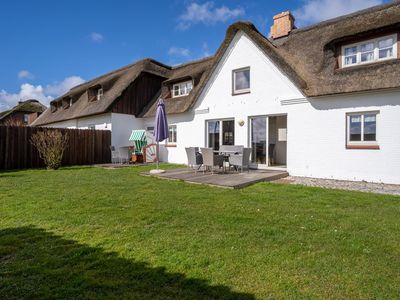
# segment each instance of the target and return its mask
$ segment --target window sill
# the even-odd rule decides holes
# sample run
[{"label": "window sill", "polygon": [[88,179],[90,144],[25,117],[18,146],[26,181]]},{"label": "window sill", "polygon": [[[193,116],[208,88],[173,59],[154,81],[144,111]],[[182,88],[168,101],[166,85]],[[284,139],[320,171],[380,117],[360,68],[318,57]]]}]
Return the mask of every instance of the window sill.
[{"label": "window sill", "polygon": [[246,94],[250,94],[250,90],[243,90],[245,91],[241,91],[233,92],[232,95],[233,96],[241,95]]},{"label": "window sill", "polygon": [[175,144],[165,144],[165,147],[170,147],[173,148],[178,146]]},{"label": "window sill", "polygon": [[394,57],[392,58],[379,60],[371,62],[365,63],[354,64],[354,65],[343,66],[336,68],[335,72],[341,72],[357,70],[379,65],[385,65],[385,63],[394,63],[400,60],[399,59],[399,58]]},{"label": "window sill", "polygon": [[346,147],[346,149],[355,149],[378,150],[380,149],[380,146],[378,145],[367,145],[369,144],[361,145],[363,144],[357,145],[351,144],[347,144]]},{"label": "window sill", "polygon": [[185,94],[176,96],[172,95],[171,98],[179,98],[184,97],[189,95],[191,93],[189,93]]}]

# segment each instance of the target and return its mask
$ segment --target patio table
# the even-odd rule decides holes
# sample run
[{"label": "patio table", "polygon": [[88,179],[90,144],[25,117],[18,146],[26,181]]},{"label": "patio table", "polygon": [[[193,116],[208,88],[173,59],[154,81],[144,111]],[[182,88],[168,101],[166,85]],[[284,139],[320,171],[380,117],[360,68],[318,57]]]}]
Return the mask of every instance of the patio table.
[{"label": "patio table", "polygon": [[[226,168],[225,164],[228,160],[230,155],[233,154],[238,153],[238,151],[230,150],[224,150],[222,151],[218,150],[214,150],[214,153],[216,153],[224,156],[223,173],[228,173],[226,172]],[[229,166],[228,167],[229,169]]]}]

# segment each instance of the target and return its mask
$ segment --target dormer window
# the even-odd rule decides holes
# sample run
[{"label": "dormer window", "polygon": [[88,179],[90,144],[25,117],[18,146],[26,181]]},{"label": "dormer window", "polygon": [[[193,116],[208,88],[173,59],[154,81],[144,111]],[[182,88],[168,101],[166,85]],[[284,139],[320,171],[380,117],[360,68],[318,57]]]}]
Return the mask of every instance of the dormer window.
[{"label": "dormer window", "polygon": [[63,98],[62,102],[64,110],[65,109],[67,109],[72,106],[73,102],[73,101],[72,97],[66,97],[64,98]]},{"label": "dormer window", "polygon": [[88,90],[88,98],[89,102],[98,101],[102,99],[103,97],[103,88],[100,86],[96,86],[91,88]]},{"label": "dormer window", "polygon": [[173,97],[177,97],[184,96],[188,95],[193,88],[193,84],[192,81],[188,81],[179,83],[173,85],[172,94]]},{"label": "dormer window", "polygon": [[343,67],[347,67],[357,65],[392,59],[397,57],[397,34],[386,36],[361,42],[349,45],[342,46],[342,60],[341,62]]},{"label": "dormer window", "polygon": [[50,108],[52,113],[54,113],[57,109],[57,104],[55,102],[51,102],[53,103],[50,103]]}]

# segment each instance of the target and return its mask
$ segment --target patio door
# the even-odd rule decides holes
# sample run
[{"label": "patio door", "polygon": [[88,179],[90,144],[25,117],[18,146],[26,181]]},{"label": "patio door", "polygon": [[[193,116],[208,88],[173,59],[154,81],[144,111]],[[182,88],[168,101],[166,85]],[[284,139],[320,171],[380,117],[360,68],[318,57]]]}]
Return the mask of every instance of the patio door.
[{"label": "patio door", "polygon": [[235,138],[234,125],[234,119],[227,119],[225,120],[214,120],[206,121],[206,143],[207,147],[212,148],[218,151],[221,145],[234,145]]},{"label": "patio door", "polygon": [[250,127],[249,138],[249,143],[252,150],[251,161],[252,167],[259,168],[273,167],[276,168],[286,168],[287,154],[287,115],[271,115],[267,116],[263,116],[251,117],[249,120]]},{"label": "patio door", "polygon": [[267,167],[267,152],[268,136],[267,134],[268,130],[268,126],[267,117],[254,117],[250,119],[250,146],[252,150],[251,158],[251,162],[253,167],[260,168]]}]

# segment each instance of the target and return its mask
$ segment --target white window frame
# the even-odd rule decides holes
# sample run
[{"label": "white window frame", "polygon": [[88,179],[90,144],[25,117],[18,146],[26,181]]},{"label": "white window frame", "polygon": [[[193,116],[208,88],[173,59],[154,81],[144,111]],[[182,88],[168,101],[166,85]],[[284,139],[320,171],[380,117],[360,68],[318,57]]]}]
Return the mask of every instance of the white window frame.
[{"label": "white window frame", "polygon": [[[346,142],[348,146],[377,146],[379,145],[378,141],[378,137],[379,129],[378,131],[379,120],[379,116],[380,112],[378,111],[364,111],[362,112],[356,112],[346,113]],[[375,134],[376,136],[375,141],[364,141],[364,121],[365,115],[375,115],[376,117],[376,127]],[[350,117],[352,116],[361,116],[361,141],[351,141],[350,138]]]},{"label": "white window frame", "polygon": [[166,144],[171,145],[171,144],[173,145],[177,144],[177,125],[173,124],[169,124],[171,125],[168,125],[168,133],[170,133],[170,129],[173,128],[174,128],[174,135],[172,136],[169,134],[168,138],[166,140]]},{"label": "white window frame", "polygon": [[[219,147],[223,146],[223,122],[226,121],[233,121],[235,125],[235,118],[233,117],[231,118],[213,119],[205,120],[205,147],[209,147],[209,137],[208,126],[209,122],[217,122],[218,120],[219,124],[218,128],[219,130]],[[234,138],[234,145],[235,143],[236,135],[236,131],[235,129],[233,140]]]},{"label": "white window frame", "polygon": [[[174,84],[173,83],[172,91],[171,93],[173,98],[181,97],[184,96],[189,95],[189,94],[193,88],[193,84],[192,80],[188,80],[188,81],[181,82]],[[175,92],[175,88],[177,87],[178,94],[176,96]],[[190,88],[189,89],[188,84],[190,84]]]},{"label": "white window frame", "polygon": [[[232,91],[233,95],[241,94],[250,92],[251,85],[251,81],[250,66],[246,67],[245,67],[233,70],[232,73]],[[236,75],[238,72],[242,72],[243,71],[249,71],[249,78],[250,76],[249,83],[249,88],[241,89],[236,90]]]},{"label": "white window frame", "polygon": [[29,114],[24,114],[23,117],[23,122],[24,124],[28,124],[29,122]]},{"label": "white window frame", "polygon": [[[342,68],[373,63],[376,62],[388,60],[397,58],[398,54],[398,49],[397,42],[398,44],[397,33],[392,34],[373,39],[367,40],[360,42],[346,45],[342,46],[341,53],[341,64]],[[393,54],[391,57],[379,58],[379,42],[388,38],[392,38],[394,42],[392,46],[393,50]],[[369,61],[361,62],[361,46],[369,43],[374,43],[374,59]],[[356,63],[349,64],[345,64],[345,49],[354,47],[357,47],[356,58]],[[387,49],[389,48],[384,48]]]}]

